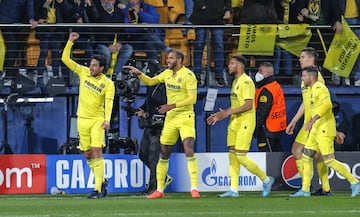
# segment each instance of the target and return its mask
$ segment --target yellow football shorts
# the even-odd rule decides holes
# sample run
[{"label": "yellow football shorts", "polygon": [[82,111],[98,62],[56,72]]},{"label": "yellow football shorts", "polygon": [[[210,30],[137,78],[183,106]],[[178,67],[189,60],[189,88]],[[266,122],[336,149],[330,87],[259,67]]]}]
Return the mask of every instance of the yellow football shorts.
[{"label": "yellow football shorts", "polygon": [[173,145],[177,142],[180,133],[180,136],[182,141],[186,138],[190,137],[195,139],[196,135],[195,128],[195,117],[194,113],[190,114],[189,113],[185,114],[179,114],[175,116],[166,116],[164,123],[164,126],[161,135],[160,139],[160,143],[164,145]]},{"label": "yellow football shorts", "polygon": [[305,129],[305,125],[303,125],[299,131],[295,139],[295,142],[305,145],[309,136],[309,131],[306,131]]},{"label": "yellow football shorts", "polygon": [[238,150],[244,150],[248,151],[250,148],[251,143],[255,126],[252,126],[255,124],[243,123],[241,124],[235,121],[231,120],[228,127],[227,134],[227,146],[231,146],[235,145],[235,149]]},{"label": "yellow football shorts", "polygon": [[318,135],[314,133],[310,133],[308,139],[305,144],[305,148],[308,149],[314,150],[320,153],[324,156],[326,155],[333,154],[334,152],[334,137],[332,136],[324,136]]},{"label": "yellow football shorts", "polygon": [[105,137],[105,132],[103,128],[102,127],[103,122],[104,121],[100,120],[81,118],[77,117],[77,127],[79,135],[80,141],[80,150],[82,151],[86,151],[91,149],[91,147],[96,147],[100,148],[105,147],[104,139]]}]

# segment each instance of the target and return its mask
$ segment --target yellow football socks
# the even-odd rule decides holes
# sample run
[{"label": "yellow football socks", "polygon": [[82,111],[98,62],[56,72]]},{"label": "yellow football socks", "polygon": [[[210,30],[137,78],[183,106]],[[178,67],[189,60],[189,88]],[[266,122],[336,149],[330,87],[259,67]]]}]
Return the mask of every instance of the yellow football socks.
[{"label": "yellow football socks", "polygon": [[168,172],[169,162],[169,161],[170,160],[166,159],[159,158],[159,160],[156,169],[157,186],[157,190],[158,190],[162,193],[165,187],[165,179]]},{"label": "yellow football socks", "polygon": [[303,167],[304,169],[303,164],[303,159],[298,159],[300,160],[295,160],[298,171],[301,177],[303,177]]},{"label": "yellow football socks", "polygon": [[302,190],[305,192],[310,192],[310,188],[311,182],[313,175],[313,158],[309,157],[310,156],[303,155],[302,160],[303,158],[303,168],[302,185]]},{"label": "yellow football socks", "polygon": [[245,167],[248,171],[254,174],[260,178],[263,182],[267,179],[267,175],[263,172],[255,162],[246,155],[246,153],[236,153],[237,158],[239,163]]},{"label": "yellow football socks", "polygon": [[351,184],[357,184],[358,182],[358,181],[350,172],[343,164],[335,159],[329,159],[331,160],[326,160],[325,162],[328,167],[332,168],[336,171],[341,175],[345,177],[350,183]]},{"label": "yellow football socks", "polygon": [[316,164],[318,175],[321,181],[323,191],[325,192],[329,192],[330,190],[330,186],[328,176],[328,168],[325,163],[324,161],[320,161],[322,162],[317,162]]},{"label": "yellow football socks", "polygon": [[191,185],[191,189],[197,189],[198,183],[198,163],[195,157],[195,156],[191,157],[188,157],[187,160],[187,165],[190,179]]},{"label": "yellow football socks", "polygon": [[93,168],[93,172],[95,177],[95,191],[101,192],[101,187],[104,180],[104,162],[103,158],[92,159]]},{"label": "yellow football socks", "polygon": [[236,156],[236,155],[235,151],[231,150],[229,152],[229,173],[231,181],[231,186],[230,186],[232,191],[237,192],[238,192],[238,186],[240,169],[240,165]]}]

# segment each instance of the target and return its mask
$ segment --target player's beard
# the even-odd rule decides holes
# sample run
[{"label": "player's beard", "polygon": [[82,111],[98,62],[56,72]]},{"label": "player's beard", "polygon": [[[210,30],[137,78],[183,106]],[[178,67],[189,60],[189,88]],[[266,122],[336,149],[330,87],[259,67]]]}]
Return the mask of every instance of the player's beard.
[{"label": "player's beard", "polygon": [[169,63],[167,64],[169,69],[174,69],[176,66],[177,65],[176,62],[174,63]]}]

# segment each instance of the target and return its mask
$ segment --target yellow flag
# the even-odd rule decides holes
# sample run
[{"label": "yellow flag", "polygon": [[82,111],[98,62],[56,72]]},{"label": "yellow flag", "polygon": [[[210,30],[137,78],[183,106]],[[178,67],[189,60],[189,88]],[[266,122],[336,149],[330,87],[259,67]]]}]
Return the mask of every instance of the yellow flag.
[{"label": "yellow flag", "polygon": [[3,37],[1,31],[0,33],[0,71],[3,71],[3,69],[5,57],[6,48]]},{"label": "yellow flag", "polygon": [[[109,67],[107,71],[107,75],[111,75],[110,76],[114,74],[114,69],[117,62],[117,57],[119,53],[119,51],[117,52],[115,52],[111,54],[111,61]],[[113,45],[116,45],[117,43],[117,34],[115,34],[113,42]]]},{"label": "yellow flag", "polygon": [[275,24],[255,24],[257,25],[249,24],[242,24],[240,30],[240,37],[239,41],[238,50],[239,54],[246,55],[254,55],[269,56],[273,56],[277,29]]},{"label": "yellow flag", "polygon": [[280,47],[294,55],[299,57],[302,49],[306,47],[307,47],[308,44],[312,35],[311,31],[312,30],[308,29],[307,30],[308,24],[279,24],[278,27],[278,36],[276,40],[276,45]]},{"label": "yellow flag", "polygon": [[231,2],[232,8],[233,8],[237,7],[242,8],[244,3],[244,0],[232,0]]},{"label": "yellow flag", "polygon": [[340,76],[345,77],[349,77],[350,74],[359,54],[360,50],[360,46],[358,37],[354,34],[346,22],[344,18],[342,18],[342,25],[343,29],[341,33],[336,33],[329,47],[328,54],[325,59],[323,67]]}]

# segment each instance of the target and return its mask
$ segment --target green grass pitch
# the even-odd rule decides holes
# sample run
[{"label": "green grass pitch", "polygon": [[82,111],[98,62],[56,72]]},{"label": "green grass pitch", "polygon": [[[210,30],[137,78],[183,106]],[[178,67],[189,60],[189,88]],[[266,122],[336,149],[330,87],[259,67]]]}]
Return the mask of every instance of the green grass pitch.
[{"label": "green grass pitch", "polygon": [[97,216],[101,217],[124,216],[134,217],[138,216],[171,217],[180,217],[201,216],[212,217],[216,216],[223,217],[234,217],[238,216],[249,217],[257,216],[262,217],[267,217],[271,216],[282,217],[294,216],[305,217],[335,216],[344,217],[360,216],[360,196],[352,198],[350,190],[346,192],[334,192],[334,196],[328,197],[292,198],[288,197],[289,192],[279,191],[272,192],[270,196],[266,198],[261,198],[260,192],[241,192],[240,198],[217,198],[215,192],[205,192],[201,193],[202,198],[196,199],[192,199],[189,193],[166,193],[165,198],[161,199],[146,199],[144,195],[136,194],[109,194],[106,198],[94,200],[86,199],[87,195],[0,195],[0,217],[12,216],[23,217],[48,217],[53,216],[70,217],[84,216],[88,217]]}]

